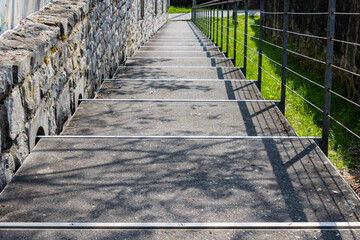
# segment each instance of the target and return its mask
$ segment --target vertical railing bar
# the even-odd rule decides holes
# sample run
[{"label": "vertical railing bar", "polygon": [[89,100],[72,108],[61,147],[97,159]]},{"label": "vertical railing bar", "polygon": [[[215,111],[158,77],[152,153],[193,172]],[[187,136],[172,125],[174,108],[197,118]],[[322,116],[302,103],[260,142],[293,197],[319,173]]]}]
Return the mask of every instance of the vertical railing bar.
[{"label": "vertical railing bar", "polygon": [[211,35],[210,28],[211,24],[210,19],[211,21],[210,16],[210,7],[208,7],[208,23],[207,28],[208,32],[207,30],[208,37],[212,38],[211,37]]},{"label": "vertical railing bar", "polygon": [[219,36],[218,38],[219,32],[219,5],[216,5],[217,16],[216,25],[217,25],[216,28],[216,44],[218,47],[219,43],[218,45]]},{"label": "vertical railing bar", "polygon": [[212,39],[214,43],[215,41],[215,5],[212,10],[212,37],[213,37]]},{"label": "vertical railing bar", "polygon": [[210,35],[210,7],[208,7],[207,10],[207,34],[209,38]]},{"label": "vertical railing bar", "polygon": [[244,1],[245,7],[245,18],[244,41],[244,60],[243,73],[246,78],[247,64],[247,51],[248,33],[248,0],[246,0]]},{"label": "vertical railing bar", "polygon": [[230,25],[229,27],[230,22],[229,24],[230,20],[230,5],[231,4],[227,3],[227,33],[226,37],[227,35],[226,44],[226,57],[229,57],[229,31]]},{"label": "vertical railing bar", "polygon": [[224,5],[222,2],[221,7],[221,42],[220,49],[222,52],[223,46],[223,17]]},{"label": "vertical railing bar", "polygon": [[206,35],[206,8],[205,8],[203,9],[202,10],[202,20],[203,30],[205,33]]},{"label": "vertical railing bar", "polygon": [[258,77],[257,86],[260,91],[261,91],[261,87],[262,71],[262,55],[263,41],[262,43],[263,35],[263,30],[264,14],[265,5],[264,2],[266,0],[260,0],[260,21],[259,38],[259,52],[258,69]]},{"label": "vertical railing bar", "polygon": [[211,20],[211,13],[212,15],[211,9],[211,5],[209,8],[209,36],[211,41],[211,23],[212,25]]},{"label": "vertical railing bar", "polygon": [[192,11],[191,9],[192,16],[191,17],[193,22],[196,24],[195,12],[195,8],[194,8],[196,5],[196,0],[193,0],[192,3]]},{"label": "vertical railing bar", "polygon": [[236,48],[237,44],[236,39],[237,41],[237,2],[235,2],[234,5],[233,15],[234,27],[234,37],[233,54],[233,63],[235,67],[236,65],[236,56],[237,52]]},{"label": "vertical railing bar", "polygon": [[205,8],[205,29],[206,27],[205,31],[207,36],[209,36],[208,31],[208,8]]},{"label": "vertical railing bar", "polygon": [[323,152],[328,155],[329,134],[330,130],[330,117],[329,119],[331,108],[331,99],[332,77],[332,68],[334,52],[334,47],[335,27],[335,22],[336,0],[329,0],[328,20],[327,43],[326,64],[324,90],[324,98],[323,119],[323,123],[322,136],[321,147]]},{"label": "vertical railing bar", "polygon": [[287,56],[288,40],[289,20],[289,0],[284,0],[284,9],[283,30],[283,43],[282,64],[282,76],[281,93],[281,97],[280,106],[279,107],[281,112],[285,115],[286,99],[286,88],[287,68]]}]

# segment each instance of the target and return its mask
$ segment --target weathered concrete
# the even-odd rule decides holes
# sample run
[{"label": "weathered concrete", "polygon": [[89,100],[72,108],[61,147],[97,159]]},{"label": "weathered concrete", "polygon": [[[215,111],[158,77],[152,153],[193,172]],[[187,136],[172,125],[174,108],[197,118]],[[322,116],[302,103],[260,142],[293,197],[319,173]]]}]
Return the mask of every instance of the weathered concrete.
[{"label": "weathered concrete", "polygon": [[243,78],[243,74],[239,68],[231,67],[233,68],[215,67],[210,67],[212,66],[202,68],[182,67],[177,66],[169,67],[156,67],[158,68],[150,67],[128,67],[120,67],[119,74],[116,75],[117,78],[132,78],[151,79],[155,78],[162,79],[188,79],[189,77],[193,79],[241,79]]},{"label": "weathered concrete", "polygon": [[151,136],[158,135],[162,136],[167,135],[177,135],[226,136],[238,136],[255,135],[264,136],[295,135],[290,126],[281,116],[274,104],[268,103],[187,103],[120,103],[88,102],[82,104],[77,113],[62,134],[91,135],[123,135],[130,136],[134,135]]},{"label": "weathered concrete", "polygon": [[189,81],[175,80],[153,81],[130,81],[122,80],[120,81],[107,81],[103,83],[102,87],[97,94],[96,98],[120,98],[157,99],[219,99],[217,100],[226,99],[263,99],[254,82],[224,82],[220,80],[216,82],[212,81]]},{"label": "weathered concrete", "polygon": [[174,21],[178,21],[191,20],[191,13],[178,13],[176,14],[169,14],[168,19]]},{"label": "weathered concrete", "polygon": [[191,59],[183,58],[185,59],[177,58],[151,58],[133,58],[129,60],[128,60],[126,65],[129,66],[199,66],[203,67],[206,66],[210,66],[214,67],[219,66],[228,67],[233,66],[231,60],[229,59],[215,59],[217,58],[210,59],[212,58],[204,59]]},{"label": "weathered concrete", "polygon": [[160,240],[169,239],[197,239],[201,240],[216,239],[233,239],[256,240],[281,239],[307,239],[328,240],[351,239],[359,239],[360,235],[358,231],[348,231],[344,230],[340,231],[332,230],[334,231],[303,231],[299,230],[289,231],[271,231],[267,230],[261,231],[247,231],[225,230],[127,230],[117,231],[88,230],[66,231],[68,230],[52,231],[48,230],[42,231],[30,230],[32,231],[9,231],[0,236],[0,239],[50,239],[103,239],[156,239]]},{"label": "weathered concrete", "polygon": [[137,51],[135,55],[133,56],[138,57],[225,57],[225,55],[221,52],[204,52],[200,51],[194,52],[190,51],[190,52],[179,51],[175,52],[176,51],[168,52],[159,52],[141,51]]},{"label": "weathered concrete", "polygon": [[[0,195],[0,221],[111,222],[292,222],[323,221],[358,221],[360,214],[359,200],[318,147],[312,140],[167,140],[41,139],[12,181]],[[115,102],[82,102],[62,133],[64,135],[245,135],[253,136],[276,135],[286,136],[295,134],[275,105],[267,103],[129,103]],[[158,81],[105,81],[96,97],[100,99],[124,98],[205,99],[262,99],[258,90],[252,82],[186,82],[183,78],[219,78],[218,72],[212,72],[213,68],[178,68],[153,68],[146,66],[135,68],[126,66],[119,69],[114,77],[179,79]],[[359,231],[286,231],[184,230],[151,230],[87,231],[0,231],[1,235],[11,239],[20,236],[24,238],[133,238],[162,239],[166,238],[207,239],[241,238],[246,239],[292,239],[296,238],[311,239],[353,239],[359,237]],[[242,78],[241,70],[233,68],[214,68],[218,71],[235,71],[236,78]],[[189,27],[184,23],[183,30]],[[206,58],[202,61],[211,64]]]}]

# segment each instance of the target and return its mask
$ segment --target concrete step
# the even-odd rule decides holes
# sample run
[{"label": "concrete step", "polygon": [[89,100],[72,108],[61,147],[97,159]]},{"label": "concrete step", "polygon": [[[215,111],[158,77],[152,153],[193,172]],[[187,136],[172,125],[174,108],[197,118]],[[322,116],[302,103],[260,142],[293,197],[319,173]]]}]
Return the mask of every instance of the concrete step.
[{"label": "concrete step", "polygon": [[217,59],[213,58],[213,59],[209,58],[201,59],[195,59],[191,58],[187,59],[177,58],[130,58],[130,59],[126,61],[126,66],[224,66],[229,67],[233,66],[233,65],[230,59]]},{"label": "concrete step", "polygon": [[199,39],[195,38],[183,39],[165,38],[152,38],[147,42],[150,43],[165,43],[163,42],[170,43],[180,43],[178,42],[185,43],[201,43],[208,44],[206,43],[211,43],[213,42],[207,39]]},{"label": "concrete step", "polygon": [[223,58],[226,56],[221,52],[217,51],[213,52],[209,52],[197,51],[196,52],[192,51],[170,51],[166,52],[162,51],[163,52],[155,51],[137,51],[134,55],[134,57],[203,57],[219,57]]},{"label": "concrete step", "polygon": [[178,102],[120,102],[102,101],[100,102],[83,102],[80,106],[69,125],[64,128],[63,135],[112,135],[141,136],[167,135],[174,136],[184,136],[188,135],[205,136],[280,136],[295,135],[290,126],[282,117],[275,104],[254,102],[229,103],[206,103],[194,102],[190,103]]},{"label": "concrete step", "polygon": [[219,51],[219,49],[217,47],[213,46],[188,46],[184,45],[180,46],[146,46],[142,45],[140,49],[142,51]]},{"label": "concrete step", "polygon": [[153,39],[160,40],[172,40],[176,41],[191,40],[196,40],[205,41],[209,40],[209,38],[205,36],[198,37],[194,36],[184,36],[174,37],[166,35],[155,35],[151,38]]},{"label": "concrete step", "polygon": [[123,80],[119,81],[107,81],[103,82],[102,86],[97,95],[97,98],[120,98],[155,99],[234,99],[252,100],[256,99],[260,100],[263,99],[254,82],[241,82],[237,81],[233,82],[219,80],[217,81],[195,81],[173,80],[154,81],[150,80],[146,81],[146,80]]},{"label": "concrete step", "polygon": [[190,46],[213,46],[213,43],[211,42],[207,42],[205,43],[196,41],[194,42],[162,42],[158,41],[156,42],[148,42],[143,45],[144,46]]},{"label": "concrete step", "polygon": [[175,67],[164,67],[160,68],[146,67],[124,67],[120,67],[117,74],[113,78],[124,78],[128,79],[132,78],[149,79],[204,79],[244,79],[244,75],[239,68],[217,67],[201,67],[196,68],[190,67],[181,67],[183,68]]},{"label": "concrete step", "polygon": [[[0,231],[4,239],[56,239],[60,236],[65,239],[195,239],[199,240],[216,239],[220,240],[227,239],[255,239],[259,240],[278,239],[286,240],[301,239],[324,239],[328,240],[349,239],[360,239],[360,231],[348,230],[328,230],[324,231],[316,230],[252,230],[233,230],[229,229],[225,230],[215,229],[197,230],[186,230],[182,229],[174,230],[159,230],[155,229],[149,230],[98,230],[63,230],[18,230]],[[32,236],[28,238],[24,236]]]},{"label": "concrete step", "polygon": [[292,222],[307,221],[311,222],[348,221],[357,221],[358,200],[328,161],[316,144],[309,140],[125,140],[82,139],[48,139],[40,141],[32,153],[0,196],[0,209],[1,221],[18,222],[158,222]]},{"label": "concrete step", "polygon": [[154,34],[153,38],[158,38],[156,39],[163,38],[171,38],[176,39],[193,38],[197,38],[208,39],[207,36],[202,33],[184,32],[174,32],[167,34],[169,33],[163,32],[159,32],[155,34]]}]

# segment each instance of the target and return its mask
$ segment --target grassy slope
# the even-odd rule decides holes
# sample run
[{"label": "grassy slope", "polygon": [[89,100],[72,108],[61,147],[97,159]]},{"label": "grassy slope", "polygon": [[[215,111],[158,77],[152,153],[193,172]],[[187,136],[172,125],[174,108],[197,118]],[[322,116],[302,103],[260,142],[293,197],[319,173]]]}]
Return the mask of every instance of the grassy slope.
[{"label": "grassy slope", "polygon": [[[291,91],[287,90],[286,105],[285,115],[293,127],[300,136],[321,136],[322,126],[322,113],[317,110],[308,104]],[[331,122],[330,144],[329,157],[338,168],[357,166],[359,160],[360,142],[358,140],[335,123]],[[332,115],[358,134],[360,130],[360,110],[356,107],[333,95],[332,100]],[[287,85],[308,100],[320,108],[323,106],[323,89],[299,77],[292,73],[288,72],[287,76]],[[319,70],[315,71],[307,68],[301,63],[302,59],[289,53],[288,67],[293,70],[322,85],[324,81],[324,72]],[[252,50],[258,50],[258,41],[248,36],[248,52],[247,71],[247,78],[256,80],[258,77],[258,53]],[[268,74],[262,71],[262,93],[265,99],[280,100],[281,84]],[[244,34],[239,33],[244,31],[244,16],[238,16],[237,51],[236,62],[238,66],[243,66],[244,58],[240,53],[244,53]],[[279,63],[282,63],[282,50],[264,43],[263,46],[263,54]],[[263,68],[276,78],[281,80],[281,67],[263,56]],[[229,57],[233,58],[234,55],[232,46],[234,41],[234,23],[230,17]],[[258,37],[258,26],[249,26],[248,31],[248,35]],[[226,33],[227,19],[224,17],[223,49],[226,49]],[[259,24],[259,16],[249,17],[249,22]],[[221,39],[221,23],[219,19],[219,37],[214,41],[220,45]],[[336,84],[336,79],[334,79],[335,86],[333,90],[338,91]],[[293,48],[290,43],[290,48]]]},{"label": "grassy slope", "polygon": [[176,13],[189,13],[191,12],[191,8],[186,7],[174,6],[170,6],[169,10],[168,11],[169,14]]}]

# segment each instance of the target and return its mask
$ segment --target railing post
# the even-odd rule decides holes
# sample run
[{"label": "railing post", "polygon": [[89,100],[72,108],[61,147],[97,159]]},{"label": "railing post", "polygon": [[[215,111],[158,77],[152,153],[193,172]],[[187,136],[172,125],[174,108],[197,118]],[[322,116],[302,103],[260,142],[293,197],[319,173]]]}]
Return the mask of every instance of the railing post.
[{"label": "railing post", "polygon": [[209,36],[211,41],[212,35],[211,27],[212,21],[211,23],[212,18],[211,20],[212,16],[211,5],[209,8]]},{"label": "railing post", "polygon": [[215,29],[214,31],[215,27],[215,5],[212,9],[212,37],[214,43],[215,40]]},{"label": "railing post", "polygon": [[216,8],[217,14],[216,26],[217,24],[216,31],[216,40],[215,42],[217,46],[219,45],[218,42],[219,36],[218,38],[219,32],[219,7],[217,4]]},{"label": "railing post", "polygon": [[237,50],[236,52],[237,41],[236,43],[237,37],[237,2],[235,2],[234,5],[233,15],[234,25],[234,38],[233,53],[234,53],[233,58],[233,63],[235,67],[236,65],[236,56]]},{"label": "railing post", "polygon": [[280,111],[285,115],[286,97],[286,88],[287,68],[287,57],[288,39],[289,19],[289,0],[284,0],[284,9],[283,30],[283,45],[282,66],[282,74],[281,95],[281,99],[279,107],[280,107]]},{"label": "railing post", "polygon": [[336,0],[329,0],[328,20],[327,43],[326,65],[324,89],[324,98],[323,121],[322,138],[321,145],[322,151],[328,156],[328,145],[329,139],[330,123],[330,119],[331,99],[332,77],[332,68],[334,51],[334,47],[335,27],[335,18],[336,4]]},{"label": "railing post", "polygon": [[222,2],[221,7],[221,40],[220,38],[221,42],[220,49],[222,52],[223,46],[223,16],[224,6]]},{"label": "railing post", "polygon": [[259,90],[261,91],[262,69],[262,55],[263,41],[262,43],[263,35],[263,29],[264,13],[263,14],[265,7],[265,0],[260,0],[260,23],[259,40],[259,53],[258,70],[258,78],[257,85]]},{"label": "railing post", "polygon": [[208,7],[207,10],[207,33],[208,37],[210,37],[210,33],[211,35],[210,30],[210,7]]},{"label": "railing post", "polygon": [[193,22],[196,22],[196,9],[195,11],[196,1],[198,0],[193,0],[192,3],[193,1],[192,6],[192,18]]},{"label": "railing post", "polygon": [[246,78],[247,61],[247,50],[248,30],[248,0],[246,0],[244,1],[245,13],[245,18],[244,41],[244,60],[243,73]]},{"label": "railing post", "polygon": [[226,47],[226,57],[229,57],[229,29],[230,19],[229,21],[230,17],[230,5],[231,4],[227,3],[227,32]]}]

